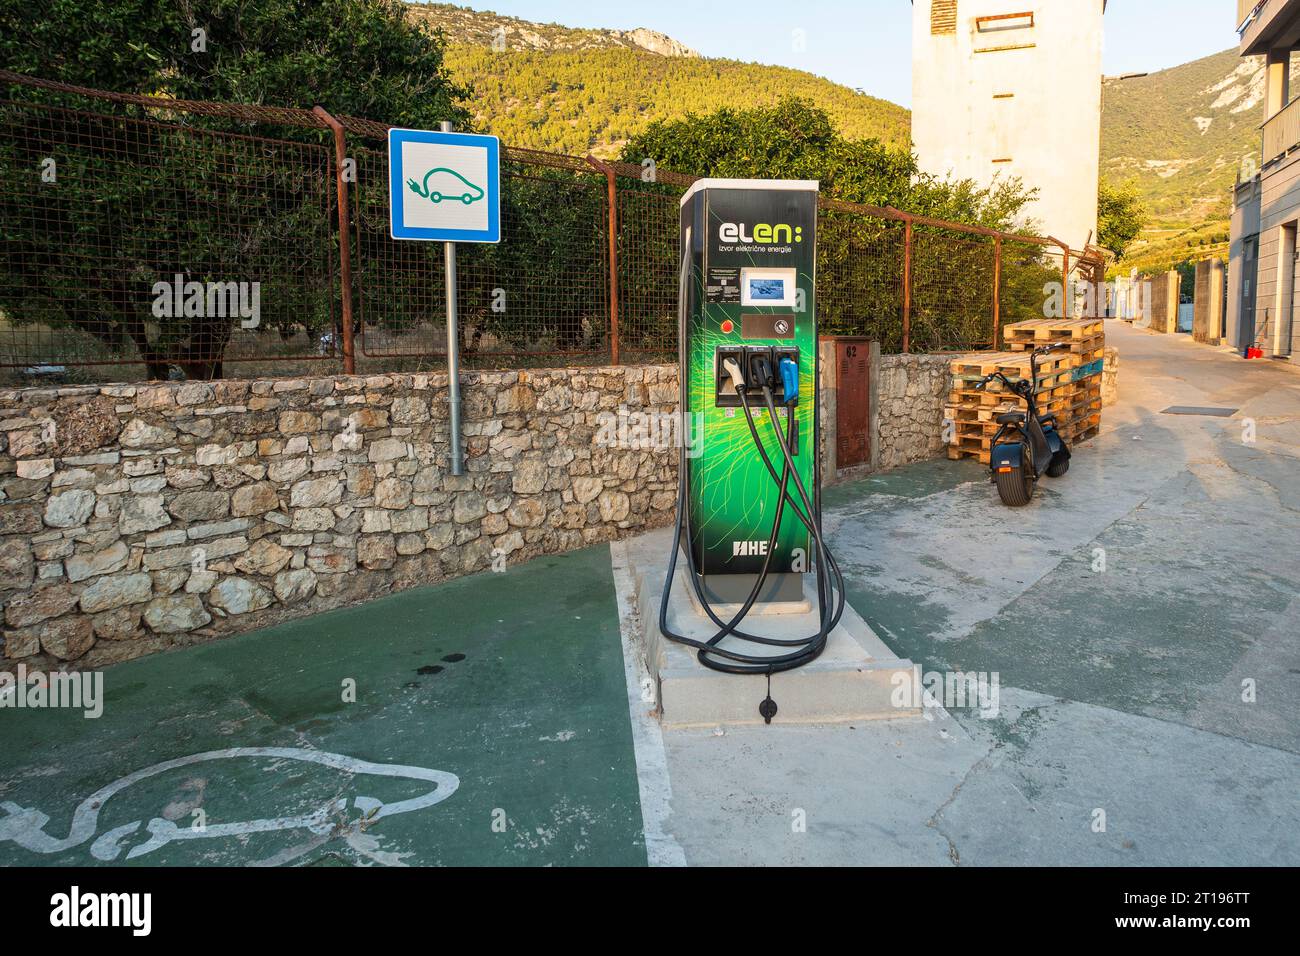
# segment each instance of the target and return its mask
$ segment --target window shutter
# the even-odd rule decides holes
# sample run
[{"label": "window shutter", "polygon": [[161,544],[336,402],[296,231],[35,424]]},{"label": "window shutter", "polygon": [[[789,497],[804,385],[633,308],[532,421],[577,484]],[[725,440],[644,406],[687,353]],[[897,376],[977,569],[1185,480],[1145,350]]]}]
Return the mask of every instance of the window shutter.
[{"label": "window shutter", "polygon": [[931,13],[931,29],[932,35],[955,35],[957,23],[957,0],[932,0]]}]

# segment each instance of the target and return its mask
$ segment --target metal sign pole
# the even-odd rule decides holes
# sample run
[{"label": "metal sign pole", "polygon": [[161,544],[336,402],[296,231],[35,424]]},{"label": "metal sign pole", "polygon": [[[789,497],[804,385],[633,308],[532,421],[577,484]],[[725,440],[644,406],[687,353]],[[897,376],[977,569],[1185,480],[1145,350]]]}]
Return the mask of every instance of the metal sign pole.
[{"label": "metal sign pole", "polygon": [[388,129],[388,171],[390,235],[395,240],[442,242],[444,246],[449,424],[448,473],[454,476],[465,475],[465,454],[463,445],[457,289],[456,247],[458,243],[500,243],[500,144],[496,137],[480,134],[455,132],[451,121],[441,121],[440,130]]},{"label": "metal sign pole", "polygon": [[[457,315],[456,243],[447,241],[444,245],[445,253],[446,307],[447,319],[447,357],[450,422],[450,475],[459,476],[463,474],[463,458],[461,442],[461,408],[459,374],[459,339]],[[453,132],[453,124],[449,121],[441,121],[442,132]]]}]

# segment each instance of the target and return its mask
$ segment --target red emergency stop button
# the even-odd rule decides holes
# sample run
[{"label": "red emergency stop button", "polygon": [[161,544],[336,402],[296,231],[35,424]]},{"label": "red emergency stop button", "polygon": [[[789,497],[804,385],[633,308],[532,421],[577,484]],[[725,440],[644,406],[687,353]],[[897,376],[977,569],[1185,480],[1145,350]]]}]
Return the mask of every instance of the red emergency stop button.
[{"label": "red emergency stop button", "polygon": [[734,331],[734,323],[730,320],[724,320],[721,325],[721,331],[725,334],[729,334]]}]

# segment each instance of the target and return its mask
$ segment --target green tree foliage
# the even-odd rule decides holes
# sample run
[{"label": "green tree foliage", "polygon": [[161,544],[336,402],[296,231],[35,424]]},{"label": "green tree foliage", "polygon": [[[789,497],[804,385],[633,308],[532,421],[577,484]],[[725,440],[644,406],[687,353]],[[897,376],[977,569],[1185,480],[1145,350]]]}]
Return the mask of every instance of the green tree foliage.
[{"label": "green tree foliage", "polygon": [[1131,182],[1115,185],[1103,180],[1099,185],[1098,206],[1098,244],[1113,253],[1121,262],[1132,244],[1145,227],[1147,215],[1144,207],[1138,196],[1136,185]]},{"label": "green tree foliage", "polygon": [[[173,125],[5,106],[0,113],[0,305],[11,324],[37,327],[27,335],[55,350],[44,361],[139,360],[153,378],[166,377],[173,362],[193,377],[218,377],[236,320],[229,297],[203,302],[203,314],[155,313],[156,283],[175,280],[209,283],[257,283],[262,335],[287,335],[295,325],[311,330],[327,327],[333,310],[328,253],[334,240],[328,211],[331,180],[324,149],[211,134]],[[55,179],[41,178],[48,160]]]},{"label": "green tree foliage", "polygon": [[[546,50],[493,50],[486,45],[498,18],[461,12],[453,20],[433,6],[425,20],[449,25],[453,41],[448,47],[447,62],[459,80],[473,87],[475,122],[512,145],[578,155],[617,156],[637,152],[629,143],[646,143],[653,130],[670,129],[669,137],[685,142],[697,121],[725,135],[731,110],[721,114],[743,89],[746,101],[773,112],[793,97],[819,104],[813,123],[826,140],[840,136],[844,142],[872,141],[878,148],[858,151],[856,168],[846,161],[843,176],[873,185],[885,180],[902,186],[907,182],[910,120],[907,110],[808,73],[783,67],[719,59],[657,55],[643,50],[594,47],[595,38],[552,25],[527,25],[551,46]],[[676,340],[676,294],[677,190],[620,179],[621,231],[619,290],[621,338],[625,349],[671,350]],[[692,158],[665,151],[660,167],[690,173],[705,168]],[[803,118],[791,115],[788,122],[796,126]],[[476,24],[473,30],[462,21],[467,17]],[[867,202],[874,193],[859,191]],[[592,212],[581,204],[583,219]]]},{"label": "green tree foliage", "polygon": [[970,180],[951,182],[921,173],[912,154],[874,139],[855,140],[844,137],[826,110],[806,100],[787,98],[774,106],[739,110],[728,106],[706,115],[691,114],[676,120],[654,122],[623,149],[622,160],[636,164],[648,158],[661,168],[698,176],[805,179],[820,180],[822,195],[845,201],[904,209],[912,213],[998,229],[1011,229],[1033,194],[1016,178],[981,187]]},{"label": "green tree foliage", "polygon": [[453,82],[443,62],[445,37],[410,23],[399,0],[193,0],[182,3],[169,0],[0,0],[0,62],[15,72],[121,92],[307,108],[323,103],[332,111],[425,128],[447,118],[465,125],[469,116],[457,102],[468,94]]},{"label": "green tree foliage", "polygon": [[[154,284],[181,273],[194,282],[260,282],[265,327],[323,329],[333,323],[332,261],[337,240],[332,209],[332,142],[323,131],[107,104],[20,87],[9,90],[11,98],[48,104],[43,112],[10,105],[0,110],[0,184],[0,307],[12,323],[78,329],[112,358],[141,360],[152,377],[165,377],[172,361],[196,378],[219,376],[234,325],[228,317],[208,315],[159,318],[152,310]],[[0,61],[17,72],[120,92],[310,108],[320,102],[336,113],[381,117],[396,124],[425,127],[447,117],[464,125],[468,116],[456,103],[464,94],[442,67],[443,37],[409,24],[397,0],[260,0],[198,0],[183,4],[160,0],[0,0]],[[60,112],[53,104],[114,115],[110,118]],[[43,178],[46,160],[54,160],[57,178]],[[231,133],[252,133],[265,139],[250,140]]]},{"label": "green tree foliage", "polygon": [[[638,164],[650,158],[657,167],[698,176],[819,180],[822,196],[866,205],[903,209],[921,216],[1011,231],[1034,194],[1014,178],[984,188],[970,181],[949,182],[920,172],[911,153],[873,140],[845,139],[826,111],[806,101],[790,97],[773,107],[740,110],[727,107],[712,113],[653,123],[624,148],[622,160]],[[902,346],[902,292],[903,226],[899,221],[847,212],[822,211],[818,247],[819,320],[828,331],[873,335],[887,352]],[[986,344],[991,341],[993,246],[991,240],[947,229],[918,225],[914,236],[912,338],[918,349],[938,349]],[[1019,257],[1037,263],[1038,247],[1027,246]]]}]

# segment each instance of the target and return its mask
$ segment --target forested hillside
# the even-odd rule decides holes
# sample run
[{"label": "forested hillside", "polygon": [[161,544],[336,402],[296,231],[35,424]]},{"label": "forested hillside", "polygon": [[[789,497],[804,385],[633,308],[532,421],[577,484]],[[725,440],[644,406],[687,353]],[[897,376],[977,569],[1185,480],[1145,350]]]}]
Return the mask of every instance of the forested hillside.
[{"label": "forested hillside", "polygon": [[1105,80],[1102,146],[1102,173],[1112,181],[1134,180],[1151,217],[1145,240],[1135,245],[1122,267],[1156,271],[1190,259],[1226,255],[1232,188],[1239,175],[1252,175],[1259,165],[1261,141],[1259,127],[1263,117],[1264,75],[1262,58],[1241,59],[1233,49],[1143,77]]},{"label": "forested hillside", "polygon": [[1104,84],[1104,114],[1102,144],[1103,172],[1113,180],[1133,179],[1137,182],[1153,218],[1152,226],[1180,226],[1227,217],[1231,189],[1243,162],[1258,164],[1264,81],[1262,61],[1257,58],[1242,60],[1233,49],[1177,67],[1128,80],[1107,79]]},{"label": "forested hillside", "polygon": [[910,142],[910,113],[903,108],[802,71],[781,67],[702,57],[672,39],[651,31],[577,30],[553,24],[540,24],[442,4],[413,4],[410,15],[429,28],[441,28],[450,40],[445,60],[458,81],[470,85],[475,93],[468,104],[479,126],[513,145],[578,154],[616,155],[628,141],[652,122],[736,105],[739,90],[750,107],[773,106],[790,96],[812,100],[831,115],[840,131],[850,139],[874,138],[904,149]]}]

